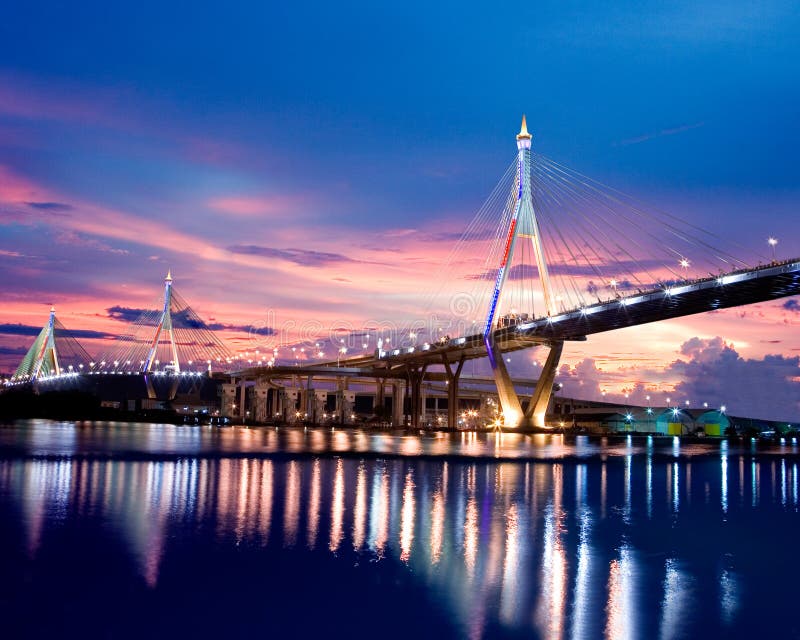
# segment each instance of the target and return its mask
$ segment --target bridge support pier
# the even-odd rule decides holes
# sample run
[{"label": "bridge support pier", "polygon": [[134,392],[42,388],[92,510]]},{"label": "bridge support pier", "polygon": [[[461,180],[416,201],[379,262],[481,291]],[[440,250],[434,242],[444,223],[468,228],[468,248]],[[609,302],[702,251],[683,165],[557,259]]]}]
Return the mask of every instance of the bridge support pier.
[{"label": "bridge support pier", "polygon": [[504,426],[514,428],[546,428],[545,415],[552,393],[554,379],[563,349],[563,341],[555,341],[549,344],[550,351],[529,404],[524,412],[503,358],[502,352],[493,345],[491,339],[487,339],[486,345],[495,380],[503,416]]},{"label": "bridge support pier", "polygon": [[261,378],[257,380],[255,385],[251,391],[251,408],[253,420],[257,423],[264,423],[268,421],[270,416],[269,405],[269,401],[270,391],[273,387],[269,380]]},{"label": "bridge support pier", "polygon": [[497,390],[503,417],[503,426],[514,428],[528,426],[523,424],[525,416],[522,409],[520,401],[505,363],[502,352],[494,343],[493,335],[489,334],[485,339],[485,343]]},{"label": "bridge support pier", "polygon": [[421,391],[422,383],[427,368],[427,364],[422,365],[424,366],[409,368],[408,373],[411,392],[410,412],[411,414],[411,427],[417,429],[420,425],[421,403],[422,394]]},{"label": "bridge support pier", "polygon": [[373,413],[378,416],[383,417],[383,414],[385,406],[385,380],[379,378],[376,381],[376,395],[373,409]]},{"label": "bridge support pier", "polygon": [[529,425],[536,427],[545,427],[545,416],[552,394],[555,376],[563,349],[563,340],[549,344],[550,351],[525,414],[525,422]]},{"label": "bridge support pier", "polygon": [[247,382],[245,378],[240,379],[239,398],[239,417],[241,422],[245,422],[246,418],[246,392]]},{"label": "bridge support pier", "polygon": [[282,417],[283,421],[289,423],[294,423],[298,419],[297,414],[297,401],[301,391],[295,387],[283,387],[280,393],[280,401]]},{"label": "bridge support pier", "polygon": [[344,425],[349,418],[354,412],[355,396],[355,392],[349,390],[349,381],[346,377],[338,380],[337,387],[335,408],[335,412],[339,424]]},{"label": "bridge support pier", "polygon": [[235,382],[223,383],[219,388],[220,402],[220,414],[222,417],[233,418],[235,414],[236,394],[236,386]]},{"label": "bridge support pier", "polygon": [[313,376],[309,375],[306,383],[304,401],[304,419],[315,423],[315,405],[316,395],[313,386]]},{"label": "bridge support pier", "polygon": [[339,424],[343,425],[347,422],[352,422],[351,416],[354,415],[355,396],[355,392],[345,389],[337,392],[336,403],[336,413]]},{"label": "bridge support pier", "polygon": [[403,409],[404,393],[401,382],[397,381],[397,382],[392,383],[392,427],[399,427],[403,421]]},{"label": "bridge support pier", "polygon": [[448,416],[447,427],[455,429],[458,424],[459,384],[460,376],[465,360],[463,356],[459,359],[454,372],[452,366],[455,362],[451,362],[447,359],[447,355],[443,354],[443,362],[448,384]]}]

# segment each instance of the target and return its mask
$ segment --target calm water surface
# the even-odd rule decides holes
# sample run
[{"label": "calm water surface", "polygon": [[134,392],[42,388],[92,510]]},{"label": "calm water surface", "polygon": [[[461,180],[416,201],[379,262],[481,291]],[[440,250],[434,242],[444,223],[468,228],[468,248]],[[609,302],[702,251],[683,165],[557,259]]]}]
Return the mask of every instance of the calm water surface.
[{"label": "calm water surface", "polygon": [[0,427],[0,617],[4,637],[82,636],[87,637],[206,637],[589,638],[800,637],[798,606],[798,447],[791,443],[766,449],[718,441],[688,446],[672,439],[603,441],[584,437],[452,434],[426,435],[295,429],[219,429],[140,424],[25,422]]}]

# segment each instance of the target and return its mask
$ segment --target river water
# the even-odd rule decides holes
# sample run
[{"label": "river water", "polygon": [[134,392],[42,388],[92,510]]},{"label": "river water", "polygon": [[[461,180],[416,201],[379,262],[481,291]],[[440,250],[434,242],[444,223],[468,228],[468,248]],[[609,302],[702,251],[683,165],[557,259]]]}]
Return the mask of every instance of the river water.
[{"label": "river water", "polygon": [[348,430],[215,428],[140,424],[29,421],[0,426],[0,612],[5,637],[132,637],[563,638],[800,637],[798,611],[798,445],[792,442],[766,447],[749,442],[712,441],[687,445],[674,438],[639,439],[485,434],[410,434]]}]

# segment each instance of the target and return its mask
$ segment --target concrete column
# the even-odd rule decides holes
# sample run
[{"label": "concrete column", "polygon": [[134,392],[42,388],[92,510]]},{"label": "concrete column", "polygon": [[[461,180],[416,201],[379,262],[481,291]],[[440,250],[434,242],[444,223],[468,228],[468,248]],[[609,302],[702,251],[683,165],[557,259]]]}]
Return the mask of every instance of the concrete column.
[{"label": "concrete column", "polygon": [[555,376],[563,349],[563,341],[559,341],[550,344],[550,351],[525,414],[525,418],[526,422],[535,427],[545,427],[545,417],[552,393]]},{"label": "concrete column", "polygon": [[327,390],[321,389],[309,390],[309,392],[312,399],[312,410],[309,414],[309,418],[315,425],[320,423],[325,412],[325,408],[328,393]]},{"label": "concrete column", "polygon": [[281,393],[282,397],[281,399],[283,419],[288,423],[293,423],[297,421],[296,412],[296,403],[301,391],[296,388],[284,388]]},{"label": "concrete column", "polygon": [[403,420],[403,401],[404,395],[402,387],[403,386],[400,380],[392,383],[392,426],[396,427],[401,425]]},{"label": "concrete column", "polygon": [[314,422],[316,396],[313,387],[313,378],[310,374],[307,378],[305,401],[303,410],[306,415],[305,418]]},{"label": "concrete column", "polygon": [[422,397],[422,385],[427,367],[427,363],[421,367],[417,367],[409,368],[408,372],[409,378],[409,382],[411,389],[411,401],[410,405],[411,423],[411,428],[419,428],[420,424],[420,419],[421,409],[420,405]]},{"label": "concrete column", "polygon": [[377,414],[383,415],[385,404],[385,380],[380,378],[376,380],[376,396],[373,410]]},{"label": "concrete column", "polygon": [[336,401],[336,409],[339,423],[344,424],[352,421],[350,416],[353,414],[355,399],[355,391],[341,390],[337,392]]},{"label": "concrete column", "polygon": [[270,385],[258,381],[252,390],[251,417],[257,422],[263,423],[269,420],[268,398],[270,390]]},{"label": "concrete column", "polygon": [[239,401],[238,411],[239,417],[242,422],[245,420],[246,414],[245,410],[246,406],[246,381],[243,377],[240,382],[240,386]]},{"label": "concrete column", "polygon": [[219,387],[220,403],[220,417],[234,418],[235,409],[233,408],[236,403],[236,392],[237,386],[234,381],[233,383],[224,383]]},{"label": "concrete column", "polygon": [[419,411],[420,393],[421,379],[418,375],[412,374],[410,383],[411,387],[411,401],[410,405],[411,423],[412,428],[419,428]]},{"label": "concrete column", "polygon": [[491,333],[485,340],[486,348],[496,385],[503,415],[504,426],[511,427],[520,427],[525,419],[525,415],[522,410],[520,401],[515,389],[511,378],[506,367],[502,352],[494,342],[494,337]]},{"label": "concrete column", "polygon": [[426,423],[427,411],[426,402],[427,398],[427,394],[424,385],[421,381],[420,392],[420,405],[419,409],[420,419],[420,424],[425,425]]},{"label": "concrete column", "polygon": [[[461,357],[457,363],[448,361],[446,353],[443,356],[443,362],[448,383],[447,387],[448,395],[448,414],[447,427],[456,429],[458,424],[459,394],[459,382],[465,359]],[[456,364],[455,370],[451,365]]]},{"label": "concrete column", "polygon": [[271,417],[280,417],[283,419],[285,419],[283,415],[283,398],[282,387],[274,390],[273,410],[273,414],[279,414],[278,416],[274,415]]}]

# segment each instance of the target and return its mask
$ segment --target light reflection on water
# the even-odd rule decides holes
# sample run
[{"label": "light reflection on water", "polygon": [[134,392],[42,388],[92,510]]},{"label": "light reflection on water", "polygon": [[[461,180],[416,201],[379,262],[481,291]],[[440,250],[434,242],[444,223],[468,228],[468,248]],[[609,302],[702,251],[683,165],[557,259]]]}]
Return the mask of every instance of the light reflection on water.
[{"label": "light reflection on water", "polygon": [[[56,531],[68,518],[100,519],[112,534],[122,539],[145,585],[156,588],[165,561],[181,538],[209,534],[218,546],[243,545],[249,548],[302,550],[351,564],[364,561],[402,563],[454,624],[458,635],[479,638],[503,629],[504,634],[548,638],[670,638],[703,633],[734,635],[749,628],[743,597],[774,589],[775,575],[798,567],[791,557],[765,575],[751,561],[753,535],[764,531],[767,543],[797,521],[798,468],[794,458],[779,457],[763,465],[750,454],[724,447],[715,454],[692,458],[671,455],[675,443],[666,443],[667,456],[653,457],[653,445],[620,444],[620,454],[557,462],[425,459],[348,459],[332,456],[292,459],[186,457],[174,460],[0,459],[0,500],[14,506],[25,529],[21,546],[33,560],[46,544],[45,530]],[[386,434],[369,446],[427,449],[425,441],[395,443]],[[309,437],[308,448],[315,451],[342,438],[321,438],[319,432]],[[460,444],[467,448],[488,446],[465,433]],[[364,433],[346,437],[357,450]],[[38,436],[32,446],[48,448],[53,444]],[[706,498],[691,502],[692,487]],[[764,563],[778,558],[767,553]]]},{"label": "light reflection on water", "polygon": [[[552,460],[571,458],[611,457],[647,454],[688,457],[726,450],[729,455],[742,452],[755,452],[748,443],[727,449],[727,442],[710,440],[705,443],[682,443],[678,437],[632,439],[631,437],[597,438],[584,435],[457,432],[453,433],[432,432],[376,431],[357,429],[252,428],[238,427],[225,428],[158,424],[103,422],[62,423],[44,420],[28,420],[9,425],[0,425],[0,447],[10,447],[35,456],[65,456],[77,454],[218,455],[265,455],[278,453],[365,454],[395,456],[450,456],[503,459],[529,459]],[[759,452],[780,455],[797,452],[797,447],[782,446]]]}]

